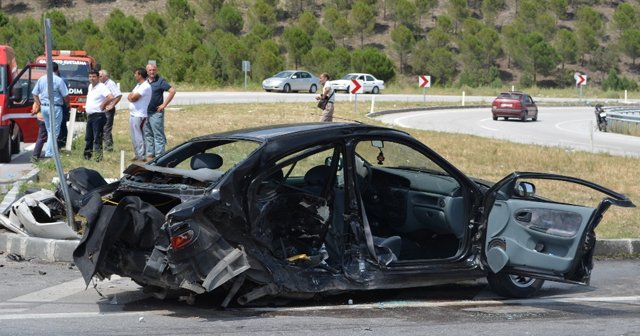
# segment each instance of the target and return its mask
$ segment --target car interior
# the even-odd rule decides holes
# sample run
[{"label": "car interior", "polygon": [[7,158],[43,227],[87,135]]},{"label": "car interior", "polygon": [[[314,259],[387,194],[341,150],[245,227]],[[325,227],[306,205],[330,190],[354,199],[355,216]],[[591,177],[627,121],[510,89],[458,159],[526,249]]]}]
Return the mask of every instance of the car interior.
[{"label": "car interior", "polygon": [[[453,258],[457,255],[465,234],[464,200],[458,182],[421,153],[403,144],[378,141],[363,141],[356,147],[355,168],[355,185],[360,196],[364,212],[362,221],[368,223],[371,233],[369,238],[374,246],[379,263],[390,266],[397,262]],[[278,169],[269,172],[269,177],[262,180],[258,197],[268,204],[258,227],[264,230],[272,223],[269,244],[277,258],[298,260],[299,255],[314,256],[326,251],[328,256],[327,264],[337,267],[342,264],[346,243],[362,229],[354,228],[345,215],[346,190],[342,153],[332,148],[297,159],[277,165]]]}]

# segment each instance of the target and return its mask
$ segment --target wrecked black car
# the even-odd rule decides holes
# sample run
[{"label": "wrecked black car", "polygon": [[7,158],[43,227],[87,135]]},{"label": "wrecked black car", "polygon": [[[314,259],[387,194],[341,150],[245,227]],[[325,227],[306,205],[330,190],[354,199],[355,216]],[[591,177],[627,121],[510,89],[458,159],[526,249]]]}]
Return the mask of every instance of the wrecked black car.
[{"label": "wrecked black car", "polygon": [[[221,294],[222,305],[250,303],[265,297],[304,298],[347,291],[425,286],[486,277],[494,291],[507,297],[526,297],[535,293],[546,280],[588,285],[595,242],[595,228],[610,205],[633,207],[633,203],[625,196],[585,180],[554,174],[515,172],[494,184],[469,178],[428,147],[402,131],[356,123],[315,123],[271,126],[196,137],[144,165],[131,164],[120,181],[96,189],[79,212],[87,219],[86,230],[73,256],[88,286],[93,277],[106,278],[113,274],[129,277],[159,297],[176,292],[186,296],[214,292]],[[576,195],[572,201],[554,201],[545,195],[556,194]],[[576,205],[572,203],[593,199],[588,192],[598,193],[596,205]]]}]

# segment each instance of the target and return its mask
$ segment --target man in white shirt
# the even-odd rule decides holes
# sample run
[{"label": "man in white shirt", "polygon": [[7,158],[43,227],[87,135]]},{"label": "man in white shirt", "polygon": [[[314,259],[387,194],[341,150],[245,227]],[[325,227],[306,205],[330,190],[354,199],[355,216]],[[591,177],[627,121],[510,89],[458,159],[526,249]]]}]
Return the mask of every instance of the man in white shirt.
[{"label": "man in white shirt", "polygon": [[137,83],[138,83],[129,95],[128,94],[130,117],[130,134],[135,156],[132,160],[143,162],[145,161],[145,144],[144,140],[143,129],[147,116],[147,109],[151,99],[152,91],[151,87],[147,80],[147,71],[143,68],[135,69],[134,76]]},{"label": "man in white shirt", "polygon": [[111,79],[107,70],[101,69],[99,72],[99,79],[101,83],[105,84],[111,93],[114,98],[105,109],[106,121],[103,131],[103,137],[105,150],[109,151],[113,151],[113,143],[112,132],[114,119],[116,111],[116,106],[122,98],[122,94],[116,83]]},{"label": "man in white shirt", "polygon": [[104,84],[99,81],[99,72],[92,69],[89,73],[89,83],[86,105],[87,121],[86,125],[84,157],[86,160],[90,160],[94,153],[96,162],[101,161],[103,156],[102,147],[103,128],[106,122],[105,109],[113,99],[113,96],[108,88]]}]

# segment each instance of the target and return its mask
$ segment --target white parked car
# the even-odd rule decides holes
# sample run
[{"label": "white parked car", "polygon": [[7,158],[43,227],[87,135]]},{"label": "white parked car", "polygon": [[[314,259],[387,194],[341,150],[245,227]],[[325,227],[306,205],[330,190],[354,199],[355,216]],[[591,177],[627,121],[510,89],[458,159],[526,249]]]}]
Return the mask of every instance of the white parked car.
[{"label": "white parked car", "polygon": [[361,82],[364,88],[364,92],[367,93],[377,94],[385,88],[383,80],[377,80],[374,76],[370,74],[360,73],[351,73],[344,76],[340,79],[332,81],[331,85],[334,90],[341,91],[349,92],[353,84],[351,80],[357,80]]},{"label": "white parked car", "polygon": [[294,91],[303,91],[311,93],[315,93],[318,89],[320,85],[318,77],[307,71],[297,70],[286,70],[280,72],[273,76],[264,80],[262,84],[263,89],[268,92],[273,91],[280,91],[287,93]]}]

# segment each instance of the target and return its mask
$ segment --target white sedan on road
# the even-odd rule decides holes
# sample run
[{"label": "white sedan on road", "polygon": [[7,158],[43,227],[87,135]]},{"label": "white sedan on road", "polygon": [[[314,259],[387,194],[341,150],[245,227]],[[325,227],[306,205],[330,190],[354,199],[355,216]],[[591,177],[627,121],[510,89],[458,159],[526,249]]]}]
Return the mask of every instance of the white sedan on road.
[{"label": "white sedan on road", "polygon": [[385,88],[383,80],[379,80],[370,74],[360,73],[349,73],[340,79],[332,81],[331,85],[334,90],[341,91],[349,92],[352,85],[353,85],[352,80],[356,80],[360,81],[364,88],[364,92],[367,93],[377,94]]}]

